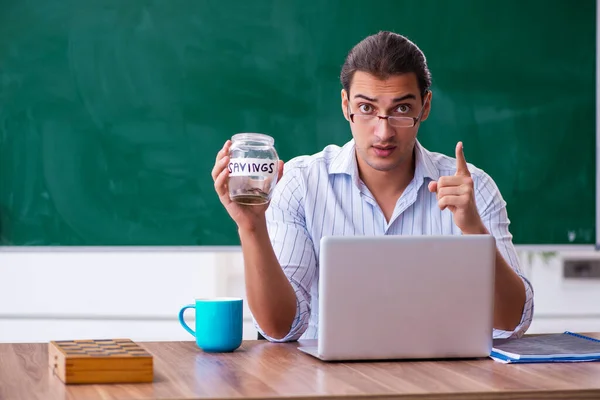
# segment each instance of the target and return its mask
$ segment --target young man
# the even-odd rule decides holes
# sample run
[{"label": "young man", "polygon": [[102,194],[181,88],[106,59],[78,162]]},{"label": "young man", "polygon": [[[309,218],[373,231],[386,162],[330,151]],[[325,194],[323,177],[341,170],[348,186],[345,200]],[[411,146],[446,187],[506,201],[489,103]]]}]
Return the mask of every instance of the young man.
[{"label": "young man", "polygon": [[520,337],[529,327],[533,311],[533,292],[530,284],[521,273],[510,233],[505,203],[494,181],[483,171],[466,162],[461,142],[456,145],[456,159],[425,150],[416,139],[419,124],[427,119],[431,109],[431,79],[424,55],[416,45],[399,34],[380,32],[361,41],[349,53],[341,72],[341,106],[344,117],[349,121],[353,139],[342,147],[331,145],[318,154],[293,158],[284,167],[280,162],[280,178],[269,206],[240,206],[229,199],[227,187],[229,140],[218,154],[212,174],[216,191],[233,220],[237,223],[244,258],[247,300],[259,332],[269,340],[278,342],[317,337],[319,241],[321,237],[329,235],[450,235],[490,233],[496,238],[496,255],[494,337]]}]

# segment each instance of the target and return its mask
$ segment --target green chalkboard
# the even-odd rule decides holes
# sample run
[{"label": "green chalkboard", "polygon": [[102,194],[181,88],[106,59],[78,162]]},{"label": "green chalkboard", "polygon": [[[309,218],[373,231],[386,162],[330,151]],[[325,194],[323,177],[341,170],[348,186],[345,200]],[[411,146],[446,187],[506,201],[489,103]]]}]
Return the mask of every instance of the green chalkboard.
[{"label": "green chalkboard", "polygon": [[431,116],[421,129],[419,138],[428,149],[452,155],[457,140],[464,140],[467,160],[483,168],[496,180],[506,200],[516,244],[595,244],[595,94],[596,22],[595,0],[455,0],[329,1],[271,0],[74,1],[60,0],[2,0],[0,11],[0,244],[20,246],[171,245],[239,245],[236,229],[217,200],[210,175],[216,152],[233,133],[249,131],[273,135],[282,159],[319,151],[328,143],[344,144],[350,137],[350,129],[341,114],[339,72],[347,51],[362,38],[379,30],[391,30],[407,35],[425,51],[433,76],[433,107]]}]

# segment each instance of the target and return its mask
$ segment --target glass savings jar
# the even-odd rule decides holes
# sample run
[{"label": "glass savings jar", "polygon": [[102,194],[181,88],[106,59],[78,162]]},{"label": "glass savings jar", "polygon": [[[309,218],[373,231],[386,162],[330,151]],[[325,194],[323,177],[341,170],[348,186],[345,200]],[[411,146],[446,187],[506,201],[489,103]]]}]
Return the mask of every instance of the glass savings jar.
[{"label": "glass savings jar", "polygon": [[254,205],[265,204],[270,201],[273,190],[277,182],[279,158],[274,147],[274,139],[268,135],[257,133],[240,133],[232,136],[232,144],[229,152],[230,160],[228,165],[229,173],[229,193],[231,200],[243,205]]}]

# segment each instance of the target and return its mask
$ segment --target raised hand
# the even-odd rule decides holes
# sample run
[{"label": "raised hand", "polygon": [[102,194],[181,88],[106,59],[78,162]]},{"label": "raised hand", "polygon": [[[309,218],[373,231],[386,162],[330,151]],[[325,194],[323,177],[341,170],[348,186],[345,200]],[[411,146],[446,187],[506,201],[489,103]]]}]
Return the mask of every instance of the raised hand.
[{"label": "raised hand", "polygon": [[464,234],[479,234],[488,233],[481,219],[476,206],[473,181],[464,155],[462,142],[458,142],[456,148],[456,172],[454,176],[443,176],[437,181],[430,182],[428,187],[430,191],[437,194],[438,205],[442,211],[447,208],[452,212],[455,224]]},{"label": "raised hand", "polygon": [[[264,220],[264,215],[269,203],[261,205],[241,205],[231,200],[229,194],[228,182],[229,178],[229,171],[227,167],[229,162],[229,150],[232,142],[228,140],[217,154],[215,164],[211,173],[214,183],[215,190],[221,202],[231,217],[240,229],[252,230],[260,223]],[[278,178],[278,182],[282,175],[284,163],[279,159]]]}]

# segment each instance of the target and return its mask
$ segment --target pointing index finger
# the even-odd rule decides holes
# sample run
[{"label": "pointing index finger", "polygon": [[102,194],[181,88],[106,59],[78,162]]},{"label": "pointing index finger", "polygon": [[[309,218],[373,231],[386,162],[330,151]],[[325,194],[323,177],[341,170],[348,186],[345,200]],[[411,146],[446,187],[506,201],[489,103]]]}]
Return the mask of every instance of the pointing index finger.
[{"label": "pointing index finger", "polygon": [[456,148],[456,164],[457,162],[456,176],[471,176],[470,172],[469,172],[463,149],[463,144],[462,142],[458,142]]}]

